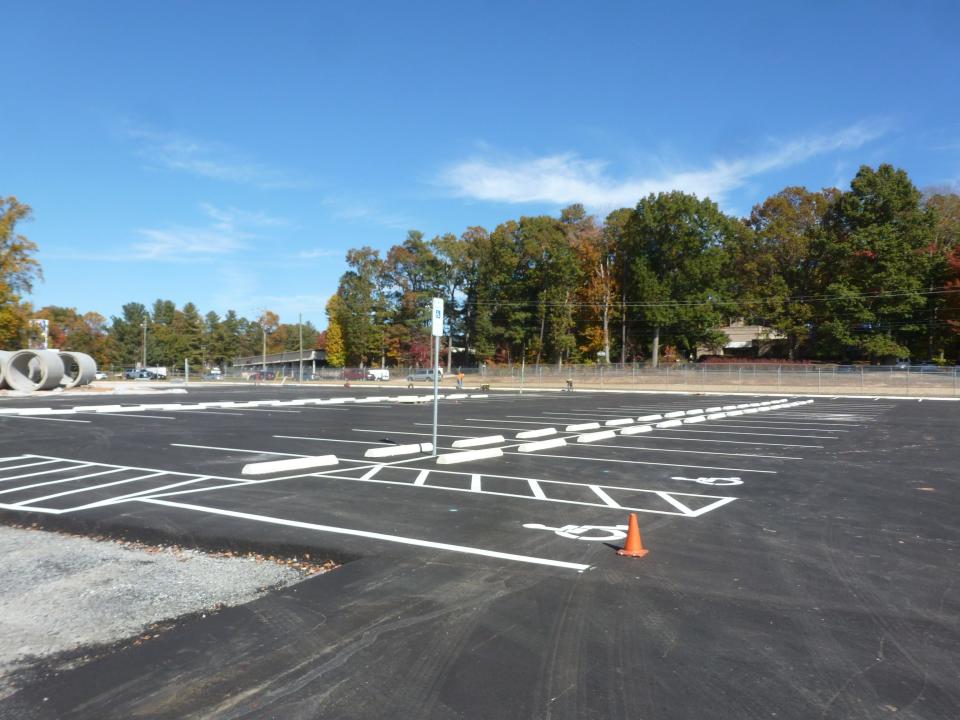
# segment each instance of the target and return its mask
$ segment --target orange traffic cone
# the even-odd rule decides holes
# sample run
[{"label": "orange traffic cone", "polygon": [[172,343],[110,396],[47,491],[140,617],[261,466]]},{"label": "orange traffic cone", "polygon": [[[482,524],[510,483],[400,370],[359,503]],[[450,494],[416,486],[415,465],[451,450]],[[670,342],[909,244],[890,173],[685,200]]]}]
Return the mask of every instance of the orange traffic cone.
[{"label": "orange traffic cone", "polygon": [[631,513],[629,519],[628,532],[624,548],[618,551],[618,555],[633,557],[644,557],[649,551],[643,547],[636,513]]}]

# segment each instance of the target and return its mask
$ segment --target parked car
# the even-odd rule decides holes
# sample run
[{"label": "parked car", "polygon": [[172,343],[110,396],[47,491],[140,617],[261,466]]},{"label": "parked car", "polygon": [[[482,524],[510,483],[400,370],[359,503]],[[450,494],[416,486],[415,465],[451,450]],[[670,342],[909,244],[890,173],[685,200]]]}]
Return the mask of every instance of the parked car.
[{"label": "parked car", "polygon": [[342,374],[343,379],[348,380],[372,380],[374,377],[369,369],[345,369]]},{"label": "parked car", "polygon": [[372,368],[367,371],[369,375],[368,379],[386,381],[390,381],[390,373],[389,369],[383,368]]},{"label": "parked car", "polygon": [[262,371],[251,372],[247,379],[255,381],[268,381],[275,380],[276,376],[275,372],[271,371],[264,372]]},{"label": "parked car", "polygon": [[203,381],[217,381],[222,380],[222,373],[207,373],[202,376]]},{"label": "parked car", "polygon": [[[407,382],[433,381],[434,377],[433,369],[429,368],[427,369],[423,369],[417,370],[413,373],[407,376]],[[443,374],[443,369],[438,367],[437,372],[438,380],[442,380]]]},{"label": "parked car", "polygon": [[127,380],[152,380],[157,379],[157,375],[150,371],[143,369],[133,370],[127,371],[126,376]]},{"label": "parked car", "polygon": [[102,371],[97,371],[95,374],[94,379],[97,380],[104,380],[108,379],[108,375],[106,372]]}]

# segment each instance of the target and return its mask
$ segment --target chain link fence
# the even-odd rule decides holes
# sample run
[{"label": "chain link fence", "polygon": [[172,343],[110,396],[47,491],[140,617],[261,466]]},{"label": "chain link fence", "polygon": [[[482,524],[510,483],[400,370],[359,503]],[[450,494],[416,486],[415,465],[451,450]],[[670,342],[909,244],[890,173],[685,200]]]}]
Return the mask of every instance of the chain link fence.
[{"label": "chain link fence", "polygon": [[[746,389],[817,394],[844,393],[921,395],[926,394],[960,396],[960,367],[931,365],[893,366],[769,363],[678,363],[654,368],[640,363],[572,365],[568,364],[486,365],[462,369],[465,386],[492,385],[566,387],[569,381],[573,387],[612,387],[716,391]],[[303,373],[304,382],[340,382],[372,385],[385,382],[433,385],[424,367],[389,367],[386,371],[368,368],[312,368],[305,366]],[[300,378],[298,367],[272,369],[245,371],[228,368],[220,373],[190,369],[189,380],[265,383],[298,382]],[[106,370],[109,380],[124,380],[137,369],[130,366],[114,366]],[[168,367],[164,380],[184,382],[184,368]],[[459,368],[441,376],[444,387],[454,385]]]}]

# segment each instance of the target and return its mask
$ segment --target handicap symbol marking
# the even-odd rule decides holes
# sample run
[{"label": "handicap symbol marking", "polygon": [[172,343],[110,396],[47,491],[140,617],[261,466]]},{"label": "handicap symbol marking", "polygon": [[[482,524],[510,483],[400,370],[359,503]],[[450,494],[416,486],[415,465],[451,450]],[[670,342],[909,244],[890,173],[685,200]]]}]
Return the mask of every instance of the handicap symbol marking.
[{"label": "handicap symbol marking", "polygon": [[688,481],[706,485],[725,486],[741,485],[744,482],[738,477],[706,477],[690,478],[679,476],[674,476],[670,479],[681,481]]},{"label": "handicap symbol marking", "polygon": [[[626,538],[627,525],[608,526],[576,525],[566,525],[557,528],[535,523],[529,523],[522,526],[528,529],[549,530],[561,537],[575,540],[598,541],[604,541],[621,540]],[[592,534],[588,536],[587,534],[596,532],[603,533],[600,535]]]}]

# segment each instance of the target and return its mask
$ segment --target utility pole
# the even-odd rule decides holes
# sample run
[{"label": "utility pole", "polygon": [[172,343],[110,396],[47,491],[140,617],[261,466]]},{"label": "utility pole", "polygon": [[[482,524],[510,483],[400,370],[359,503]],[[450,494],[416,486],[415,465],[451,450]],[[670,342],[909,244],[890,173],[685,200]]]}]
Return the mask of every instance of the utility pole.
[{"label": "utility pole", "polygon": [[303,339],[302,316],[301,312],[298,316],[299,344],[299,383],[303,384]]},{"label": "utility pole", "polygon": [[265,320],[262,320],[262,332],[263,336],[262,341],[262,370],[265,379],[266,367],[266,324]]},{"label": "utility pole", "polygon": [[142,368],[146,369],[146,338],[147,322],[145,317],[142,322]]},{"label": "utility pole", "polygon": [[433,354],[433,388],[434,396],[433,411],[432,454],[435,458],[437,454],[438,401],[439,395],[439,356],[440,338],[443,334],[443,311],[444,301],[440,298],[432,298],[431,329],[434,343]]}]

